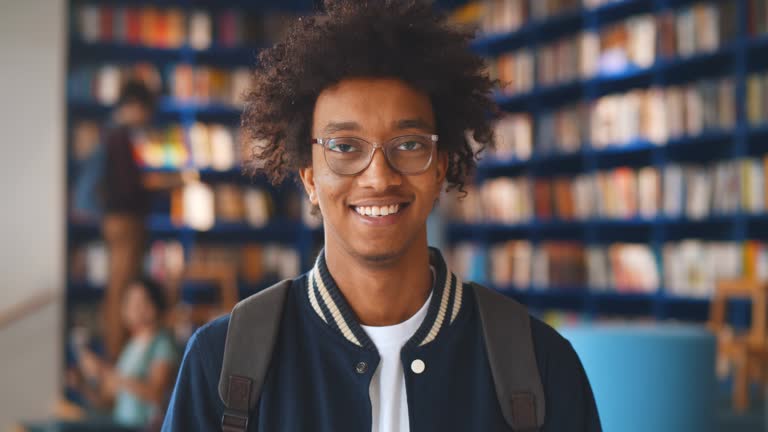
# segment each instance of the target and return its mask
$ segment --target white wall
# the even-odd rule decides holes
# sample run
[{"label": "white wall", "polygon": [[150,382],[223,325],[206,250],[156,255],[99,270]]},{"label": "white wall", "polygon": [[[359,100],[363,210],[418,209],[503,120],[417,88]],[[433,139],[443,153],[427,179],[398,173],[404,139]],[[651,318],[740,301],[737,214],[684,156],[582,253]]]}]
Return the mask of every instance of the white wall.
[{"label": "white wall", "polygon": [[[63,292],[65,256],[64,192],[65,176],[65,96],[66,0],[0,0],[0,315],[29,298],[50,291]],[[38,417],[49,411],[59,385],[61,354],[61,304],[57,302],[0,330],[0,430],[5,430],[9,421],[21,418]]]}]

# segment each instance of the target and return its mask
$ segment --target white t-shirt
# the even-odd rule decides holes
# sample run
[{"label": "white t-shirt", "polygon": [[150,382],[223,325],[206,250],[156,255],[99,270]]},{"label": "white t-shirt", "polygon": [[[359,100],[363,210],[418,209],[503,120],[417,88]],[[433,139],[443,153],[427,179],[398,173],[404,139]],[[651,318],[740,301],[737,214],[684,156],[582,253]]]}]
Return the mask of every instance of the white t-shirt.
[{"label": "white t-shirt", "polygon": [[429,297],[421,308],[409,319],[396,325],[376,327],[366,326],[362,327],[376,347],[380,356],[380,361],[371,381],[369,392],[372,408],[372,432],[409,432],[409,419],[404,374],[400,354],[401,350],[404,345],[420,327],[426,316],[432,296],[431,291]]}]

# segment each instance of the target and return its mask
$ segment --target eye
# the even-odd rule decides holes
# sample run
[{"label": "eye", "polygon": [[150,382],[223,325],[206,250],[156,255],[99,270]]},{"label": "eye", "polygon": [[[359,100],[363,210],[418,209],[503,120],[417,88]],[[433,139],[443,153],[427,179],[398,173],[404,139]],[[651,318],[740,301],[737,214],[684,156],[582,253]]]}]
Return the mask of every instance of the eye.
[{"label": "eye", "polygon": [[350,153],[357,152],[361,151],[360,144],[353,141],[335,140],[331,140],[328,144],[328,150],[339,153]]},{"label": "eye", "polygon": [[399,150],[410,151],[414,151],[422,149],[424,145],[420,142],[412,140],[401,143],[397,148]]}]

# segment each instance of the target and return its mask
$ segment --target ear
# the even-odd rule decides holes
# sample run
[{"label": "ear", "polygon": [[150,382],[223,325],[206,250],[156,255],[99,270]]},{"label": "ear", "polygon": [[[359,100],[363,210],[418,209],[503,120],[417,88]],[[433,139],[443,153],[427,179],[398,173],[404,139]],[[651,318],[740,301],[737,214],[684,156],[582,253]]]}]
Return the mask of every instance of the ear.
[{"label": "ear", "polygon": [[299,169],[299,173],[302,183],[309,198],[310,203],[315,206],[319,205],[318,202],[317,195],[315,191],[314,174],[313,169],[311,165]]}]

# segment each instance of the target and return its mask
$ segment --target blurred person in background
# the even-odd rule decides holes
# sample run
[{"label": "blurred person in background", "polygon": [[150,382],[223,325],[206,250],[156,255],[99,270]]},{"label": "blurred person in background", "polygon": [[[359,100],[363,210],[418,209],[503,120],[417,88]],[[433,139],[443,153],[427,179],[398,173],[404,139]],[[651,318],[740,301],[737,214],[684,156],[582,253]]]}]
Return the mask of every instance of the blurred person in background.
[{"label": "blurred person in background", "polygon": [[150,193],[143,181],[141,169],[135,156],[134,144],[145,131],[154,114],[156,97],[146,84],[138,80],[129,80],[122,86],[111,124],[104,135],[103,142],[105,153],[103,173],[103,208],[102,230],[109,256],[109,273],[103,309],[105,346],[110,357],[115,359],[126,339],[119,313],[123,292],[131,280],[140,274],[146,237],[145,220],[150,206]]},{"label": "blurred person in background", "polygon": [[115,365],[103,359],[85,346],[77,347],[78,369],[83,379],[76,386],[86,399],[97,411],[112,407],[112,422],[121,427],[149,430],[158,429],[173,381],[177,362],[177,352],[173,336],[164,326],[164,317],[168,306],[163,288],[151,279],[141,278],[130,281],[122,297],[120,318],[129,338]]}]

